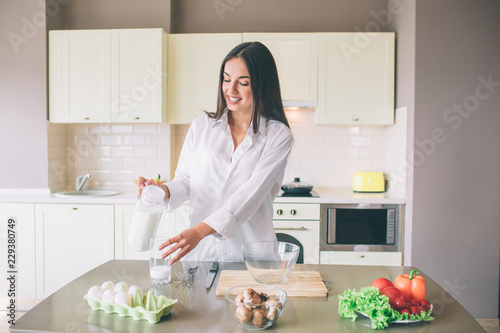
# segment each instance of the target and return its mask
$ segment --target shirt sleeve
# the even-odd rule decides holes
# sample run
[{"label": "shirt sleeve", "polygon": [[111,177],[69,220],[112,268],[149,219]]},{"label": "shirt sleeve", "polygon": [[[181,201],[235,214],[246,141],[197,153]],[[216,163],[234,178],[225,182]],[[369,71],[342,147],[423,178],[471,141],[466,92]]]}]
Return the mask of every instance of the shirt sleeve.
[{"label": "shirt sleeve", "polygon": [[[237,225],[248,221],[258,210],[266,198],[274,199],[280,188],[293,140],[292,134],[288,127],[284,126],[280,132],[265,150],[255,166],[253,173],[249,179],[223,203],[222,207],[217,209],[203,221],[217,232],[214,236],[221,239],[232,239]],[[272,192],[275,196],[270,196]]]}]

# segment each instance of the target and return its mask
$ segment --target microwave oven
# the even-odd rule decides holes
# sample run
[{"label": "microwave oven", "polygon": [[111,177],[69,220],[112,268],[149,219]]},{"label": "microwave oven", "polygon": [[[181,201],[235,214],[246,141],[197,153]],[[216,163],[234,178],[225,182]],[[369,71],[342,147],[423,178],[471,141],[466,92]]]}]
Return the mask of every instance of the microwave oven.
[{"label": "microwave oven", "polygon": [[401,230],[403,215],[404,205],[398,204],[321,204],[321,232],[320,247],[321,251],[358,251],[362,252],[373,251],[380,251],[401,252]]}]

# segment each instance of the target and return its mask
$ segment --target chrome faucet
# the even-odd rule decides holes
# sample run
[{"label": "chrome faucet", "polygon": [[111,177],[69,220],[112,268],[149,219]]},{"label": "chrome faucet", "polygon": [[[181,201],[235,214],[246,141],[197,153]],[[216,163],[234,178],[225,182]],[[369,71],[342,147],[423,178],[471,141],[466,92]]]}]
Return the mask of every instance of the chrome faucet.
[{"label": "chrome faucet", "polygon": [[86,175],[83,175],[76,178],[75,187],[76,191],[81,191],[86,182],[91,176],[88,172]]}]

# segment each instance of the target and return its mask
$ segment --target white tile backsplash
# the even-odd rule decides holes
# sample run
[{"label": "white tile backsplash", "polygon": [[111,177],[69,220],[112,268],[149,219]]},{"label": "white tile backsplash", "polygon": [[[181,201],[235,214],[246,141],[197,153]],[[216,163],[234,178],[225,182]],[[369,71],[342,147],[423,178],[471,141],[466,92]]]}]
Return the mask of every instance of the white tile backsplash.
[{"label": "white tile backsplash", "polygon": [[50,188],[57,189],[65,187],[67,182],[67,174],[66,151],[67,143],[66,124],[57,124],[47,123],[48,129],[48,183]]},{"label": "white tile backsplash", "polygon": [[[314,109],[304,109],[294,110],[288,109],[286,111],[294,137],[294,145],[291,153],[291,157],[286,169],[284,182],[289,182],[295,177],[300,177],[302,181],[313,184],[317,188],[351,187],[354,171],[381,171],[387,174],[393,174],[396,155],[405,156],[406,146],[406,114],[397,116],[398,123],[392,126],[350,126],[316,125],[314,118]],[[404,194],[404,190],[399,181],[390,188]],[[398,177],[387,175],[388,179],[396,181]],[[405,113],[405,110],[399,110],[398,113]]]},{"label": "white tile backsplash", "polygon": [[[52,189],[59,189],[63,187],[73,188],[75,177],[90,172],[92,176],[88,182],[90,187],[104,186],[109,187],[132,187],[134,179],[140,176],[155,178],[159,172],[162,176],[162,180],[172,179],[189,125],[147,124],[49,124],[49,183]],[[284,182],[290,182],[296,176],[318,188],[352,187],[352,178],[355,171],[380,171],[385,172],[391,191],[405,194],[406,120],[406,107],[396,110],[397,123],[392,126],[343,126],[315,125],[314,120],[314,109],[304,108],[296,110],[285,110],[295,139],[285,174]]]},{"label": "white tile backsplash", "polygon": [[74,188],[74,180],[77,176],[90,173],[92,177],[87,181],[88,187],[128,187],[132,188],[134,179],[140,176],[151,178],[156,178],[158,174],[162,174],[162,180],[170,179],[171,167],[171,125],[165,124],[49,124],[49,164],[55,165],[49,173],[49,182],[51,190],[70,189]]}]

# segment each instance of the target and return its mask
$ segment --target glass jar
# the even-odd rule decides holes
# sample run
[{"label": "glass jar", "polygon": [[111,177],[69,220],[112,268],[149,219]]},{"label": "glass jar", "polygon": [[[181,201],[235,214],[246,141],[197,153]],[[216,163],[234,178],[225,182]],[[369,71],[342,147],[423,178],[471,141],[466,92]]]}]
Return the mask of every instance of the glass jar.
[{"label": "glass jar", "polygon": [[131,248],[137,251],[148,251],[150,247],[150,239],[154,236],[164,208],[164,203],[165,191],[158,186],[146,186],[142,191],[142,195],[138,198],[131,227],[129,233],[128,242]]}]

